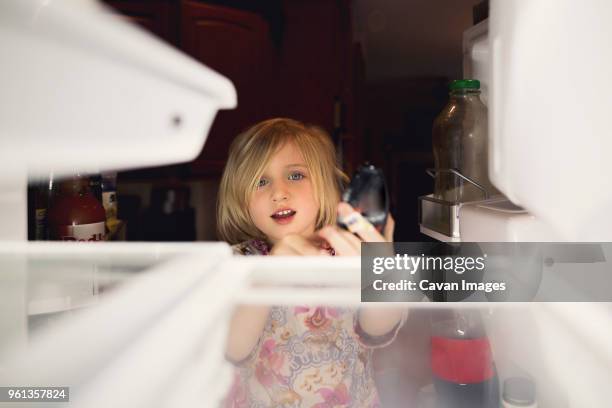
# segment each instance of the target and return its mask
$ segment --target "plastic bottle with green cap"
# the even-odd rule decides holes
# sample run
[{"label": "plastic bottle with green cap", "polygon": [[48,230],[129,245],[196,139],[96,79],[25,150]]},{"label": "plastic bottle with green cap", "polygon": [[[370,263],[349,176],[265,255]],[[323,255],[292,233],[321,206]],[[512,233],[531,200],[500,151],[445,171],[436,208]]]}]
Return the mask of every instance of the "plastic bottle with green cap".
[{"label": "plastic bottle with green cap", "polygon": [[480,98],[480,81],[473,79],[453,80],[450,84],[449,101],[442,111],[436,118],[433,125],[433,144],[435,168],[435,180],[434,197],[446,201],[455,203],[481,200],[499,194],[488,178],[488,134],[487,109]]}]

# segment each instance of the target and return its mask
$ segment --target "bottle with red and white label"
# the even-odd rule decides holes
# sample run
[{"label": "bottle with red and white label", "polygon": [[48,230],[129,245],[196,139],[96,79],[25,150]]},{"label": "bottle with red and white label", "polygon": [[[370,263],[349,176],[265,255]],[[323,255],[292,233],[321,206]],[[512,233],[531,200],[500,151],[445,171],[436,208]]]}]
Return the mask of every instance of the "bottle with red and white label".
[{"label": "bottle with red and white label", "polygon": [[60,183],[58,192],[48,213],[49,237],[52,240],[82,242],[96,242],[105,240],[105,224],[106,218],[104,209],[100,201],[95,198],[90,189],[88,177],[77,174]]},{"label": "bottle with red and white label", "polygon": [[488,337],[485,332],[484,322],[478,310],[461,309],[463,310],[438,310],[432,313],[431,361],[434,387],[436,391],[437,408],[496,408],[500,407],[499,390],[499,382]]}]

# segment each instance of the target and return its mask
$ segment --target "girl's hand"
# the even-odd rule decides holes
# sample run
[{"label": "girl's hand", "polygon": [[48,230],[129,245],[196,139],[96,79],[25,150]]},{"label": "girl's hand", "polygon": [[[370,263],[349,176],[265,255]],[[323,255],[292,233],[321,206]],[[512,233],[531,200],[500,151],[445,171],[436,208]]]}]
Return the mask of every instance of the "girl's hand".
[{"label": "girl's hand", "polygon": [[361,242],[392,242],[394,229],[394,219],[389,215],[383,236],[378,232],[373,225],[368,222],[361,214],[356,211],[347,203],[341,202],[338,206],[338,216],[342,219],[348,219],[351,225],[351,229],[354,233],[344,230],[336,226],[329,226],[322,229],[317,232],[319,236],[327,241],[334,249],[337,255],[361,255]]},{"label": "girl's hand", "polygon": [[[326,239],[335,250],[337,255],[361,255],[361,242],[392,242],[395,223],[390,214],[382,236],[359,212],[357,212],[348,203],[339,203],[338,208],[338,214],[340,219],[347,220],[351,233],[337,227],[327,227],[319,231],[319,235]],[[360,307],[358,317],[359,327],[367,334],[373,337],[384,336],[396,330],[389,339],[393,339],[402,325],[407,315],[407,310],[398,307],[388,308],[382,308]],[[359,235],[358,239],[355,234]]]}]

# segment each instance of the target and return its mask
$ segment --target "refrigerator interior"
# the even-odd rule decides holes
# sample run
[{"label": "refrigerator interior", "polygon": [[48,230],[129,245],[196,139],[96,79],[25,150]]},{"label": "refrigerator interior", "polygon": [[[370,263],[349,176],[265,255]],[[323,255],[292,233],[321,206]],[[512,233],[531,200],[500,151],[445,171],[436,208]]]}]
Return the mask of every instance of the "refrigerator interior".
[{"label": "refrigerator interior", "polygon": [[[199,151],[217,109],[235,106],[235,90],[226,80],[101,12],[94,2],[83,2],[82,8],[62,6],[60,2],[12,0],[0,3],[0,43],[8,56],[2,83],[2,110],[2,205],[3,239],[0,251],[0,385],[71,386],[71,407],[138,407],[215,406],[229,390],[233,368],[223,357],[229,317],[235,304],[359,306],[360,259],[235,258],[226,244],[105,244],[101,246],[14,242],[25,237],[25,184],[28,172],[46,173],[59,165],[66,173],[77,167],[100,170],[189,160]],[[604,2],[590,2],[591,7],[567,0],[492,1],[492,68],[488,96],[492,113],[494,178],[509,197],[571,237],[608,237],[610,192],[603,152],[609,147],[607,108],[610,58],[606,35],[591,36],[591,21],[601,33],[609,33],[610,7]],[[546,303],[490,304],[453,304],[453,310],[477,308],[483,316],[500,380],[519,374],[536,380],[540,407],[608,407],[608,387],[612,382],[612,307],[607,303]],[[376,377],[385,406],[428,406],[432,371],[428,368],[429,314],[450,305],[422,302],[409,304],[410,317],[395,343],[377,353]],[[553,98],[566,77],[581,78],[584,84],[574,98]],[[135,142],[119,154],[108,149],[107,136]],[[173,150],[165,148],[168,135],[192,135]],[[159,148],[142,150],[143,141],[125,136],[155,137]],[[38,12],[39,29],[31,31],[26,18],[32,9]],[[76,85],[88,81],[95,71],[106,81],[94,82],[88,90]],[[571,274],[559,274],[558,288],[571,288]],[[98,112],[104,110],[106,127],[91,126]],[[174,105],[184,107],[182,126],[176,126]],[[120,98],[106,82],[125,84]],[[79,138],[83,129],[101,131],[89,139]],[[139,93],[145,88],[165,98],[151,98]],[[58,100],[50,100],[57,88],[67,90]],[[58,155],[47,155],[50,146],[61,146]],[[107,153],[92,160],[92,147]],[[549,47],[566,38],[563,50]],[[74,75],[56,75],[71,66]],[[40,149],[24,157],[24,147]],[[583,64],[597,54],[598,64]],[[160,123],[148,122],[153,110]],[[591,211],[581,212],[586,200]],[[545,155],[552,145],[556,155]],[[559,117],[581,119],[562,122]],[[575,191],[564,195],[569,184]],[[125,106],[141,106],[135,112]],[[141,105],[148,101],[164,105]],[[92,16],[82,21],[80,13]],[[558,166],[565,161],[575,166]]]},{"label": "refrigerator interior", "polygon": [[[228,393],[234,368],[224,357],[225,340],[232,309],[235,304],[310,305],[357,308],[360,300],[360,259],[234,257],[227,245],[220,243],[191,244],[81,245],[77,248],[65,245],[16,245],[2,250],[1,291],[3,336],[0,351],[0,384],[40,384],[70,387],[70,407],[132,407],[215,406]],[[499,381],[519,375],[536,381],[538,402],[541,407],[605,406],[608,397],[606,387],[612,380],[612,351],[610,347],[612,309],[608,303],[458,303],[451,306],[453,311],[478,310],[484,321]],[[435,396],[430,363],[431,314],[441,310],[449,310],[449,304],[422,302],[394,305],[409,308],[409,317],[393,344],[374,353],[374,373],[384,406],[430,407]],[[391,304],[370,304],[371,307],[387,307]],[[566,278],[560,277],[557,285],[563,285]]]}]

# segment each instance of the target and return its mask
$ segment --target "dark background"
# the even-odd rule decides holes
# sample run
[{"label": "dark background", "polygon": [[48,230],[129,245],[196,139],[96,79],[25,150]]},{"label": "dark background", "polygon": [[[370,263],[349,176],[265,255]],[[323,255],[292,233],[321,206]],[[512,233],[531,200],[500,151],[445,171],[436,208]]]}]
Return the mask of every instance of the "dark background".
[{"label": "dark background", "polygon": [[[480,0],[276,0],[268,1],[222,0],[197,1],[193,0],[108,0],[108,4],[123,16],[232,80],[238,92],[238,108],[218,114],[200,156],[192,162],[156,168],[142,169],[120,173],[118,184],[120,218],[127,220],[127,239],[160,241],[215,240],[215,205],[218,182],[226,159],[229,145],[237,134],[260,120],[282,116],[320,125],[326,129],[343,152],[342,165],[349,175],[361,162],[368,161],[383,168],[390,186],[392,211],[397,221],[396,241],[420,241],[428,239],[419,232],[417,221],[417,196],[432,192],[433,182],[424,169],[434,166],[431,148],[431,127],[434,118],[446,103],[448,81],[462,76],[462,34],[486,10],[475,6]],[[170,190],[176,199],[163,211]]]}]

